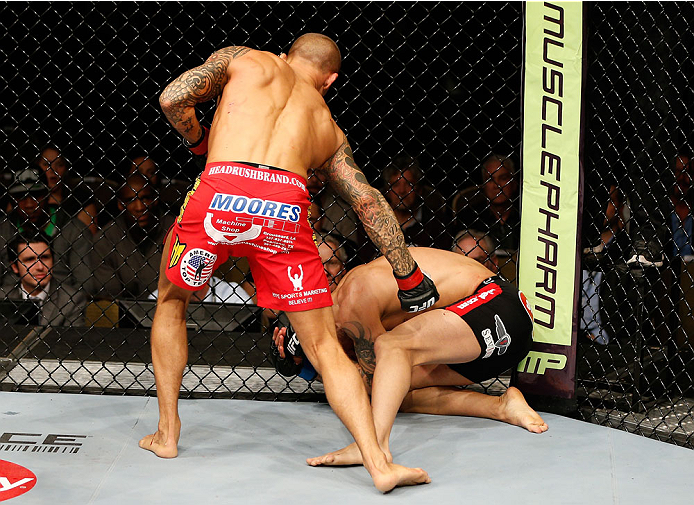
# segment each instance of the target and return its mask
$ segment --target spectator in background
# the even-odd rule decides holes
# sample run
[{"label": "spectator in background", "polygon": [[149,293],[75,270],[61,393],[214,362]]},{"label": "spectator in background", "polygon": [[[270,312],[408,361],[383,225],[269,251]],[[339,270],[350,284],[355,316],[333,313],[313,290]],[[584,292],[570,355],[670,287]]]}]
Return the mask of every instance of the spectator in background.
[{"label": "spectator in background", "polygon": [[156,189],[159,189],[161,181],[158,167],[155,161],[147,154],[141,151],[133,151],[128,157],[128,167],[126,177],[136,172],[138,172],[145,176]]},{"label": "spectator in background", "polygon": [[[140,173],[150,181],[160,197],[160,189],[161,179],[158,167],[155,161],[143,150],[139,148],[136,148],[129,153],[124,161],[119,166],[118,172],[115,174],[118,184],[122,184],[126,178],[135,173]],[[114,198],[106,202],[100,217],[100,222],[103,228],[108,223],[116,219],[121,213],[118,206],[118,198]],[[158,205],[161,209],[161,200]],[[166,211],[170,210],[167,205]],[[180,208],[180,201],[178,204]]]},{"label": "spectator in background", "polygon": [[43,147],[34,163],[44,172],[50,193],[48,204],[49,208],[61,208],[66,219],[76,217],[87,226],[94,236],[98,231],[97,207],[92,194],[84,186],[70,187],[68,183],[69,163],[57,147],[50,145]]},{"label": "spectator in background", "polygon": [[[385,168],[382,174],[384,185],[382,192],[386,200],[393,210],[402,230],[406,244],[410,246],[433,247],[444,249],[448,249],[450,244],[450,236],[446,227],[450,220],[447,204],[441,195],[434,188],[424,185],[422,171],[417,160],[407,155],[401,155]],[[364,239],[360,241],[359,255],[362,262],[368,262],[376,258],[376,251],[371,243]],[[360,236],[364,235],[360,227]]]},{"label": "spectator in background", "polygon": [[84,311],[87,300],[85,292],[53,278],[53,256],[49,237],[35,227],[29,226],[11,240],[7,248],[10,266],[18,279],[15,285],[0,287],[0,297],[9,300],[32,300],[40,306],[39,324],[53,326],[84,326]]},{"label": "spectator in background", "polygon": [[508,157],[492,154],[483,161],[481,170],[482,178],[482,190],[484,198],[472,205],[463,207],[458,214],[457,218],[460,228],[481,230],[490,234],[498,246],[497,254],[503,251],[509,256],[518,251],[520,226],[520,214],[518,208],[518,200],[519,186],[513,160]]},{"label": "spectator in background", "polygon": [[[17,232],[21,232],[27,227],[34,227],[41,230],[52,239],[53,266],[52,275],[59,282],[65,282],[77,289],[84,289],[87,293],[91,293],[91,270],[85,259],[88,255],[92,245],[92,235],[87,226],[76,217],[72,217],[66,214],[63,208],[48,205],[50,192],[44,174],[37,168],[32,167],[18,172],[8,191],[9,200],[8,217],[0,223],[0,272],[4,277],[9,275],[9,258],[7,254],[7,243]],[[16,279],[11,273],[8,279],[2,281],[11,285],[16,285]]]},{"label": "spectator in background", "polygon": [[385,183],[384,196],[393,209],[402,229],[407,244],[411,246],[436,247],[442,249],[448,249],[450,237],[447,233],[445,225],[449,222],[448,208],[442,196],[432,188],[425,187],[423,181],[423,173],[417,160],[407,155],[403,155],[395,159],[383,172],[383,179]]},{"label": "spectator in background", "polygon": [[90,258],[97,285],[96,296],[106,298],[146,298],[157,289],[157,285],[163,240],[167,231],[174,221],[174,216],[160,216],[157,206],[158,202],[156,190],[148,178],[137,172],[129,175],[117,195],[117,203],[120,215],[103,229],[95,239],[94,248]]},{"label": "spectator in background", "polygon": [[[605,275],[606,267],[611,269],[618,263],[625,265],[625,252],[629,251],[630,239],[626,229],[627,225],[626,202],[622,192],[613,181],[609,186],[609,198],[606,205],[602,203],[603,209],[602,225],[598,230],[600,234],[598,243],[583,249],[584,257],[582,275],[581,306],[582,310],[579,328],[582,334],[594,342],[604,345],[608,344],[611,338],[603,324],[601,312],[601,289]],[[585,229],[584,234],[590,234],[590,229]]]},{"label": "spectator in background", "polygon": [[499,273],[498,259],[496,255],[493,239],[487,234],[473,229],[468,230],[462,230],[456,234],[453,244],[452,251],[469,257],[481,263],[495,274]]},{"label": "spectator in background", "polygon": [[670,193],[670,198],[672,205],[672,211],[669,224],[672,233],[673,243],[672,256],[692,257],[694,251],[692,246],[694,233],[694,220],[692,214],[692,210],[694,202],[694,193],[691,189],[692,165],[690,158],[680,153],[673,160],[673,167],[675,178],[675,183]]},{"label": "spectator in background", "polygon": [[317,231],[334,232],[346,238],[355,244],[358,242],[357,229],[358,218],[350,205],[337,195],[335,193],[330,185],[326,184],[326,180],[325,175],[312,169],[308,170],[307,188],[311,201],[316,204],[316,207],[312,207],[311,213],[315,209],[321,210],[320,217],[315,217],[320,223],[320,229],[315,228]]},{"label": "spectator in background", "polygon": [[329,282],[330,291],[333,292],[347,271],[348,253],[345,247],[345,240],[331,234],[322,233],[317,237],[318,249],[326,276]]}]

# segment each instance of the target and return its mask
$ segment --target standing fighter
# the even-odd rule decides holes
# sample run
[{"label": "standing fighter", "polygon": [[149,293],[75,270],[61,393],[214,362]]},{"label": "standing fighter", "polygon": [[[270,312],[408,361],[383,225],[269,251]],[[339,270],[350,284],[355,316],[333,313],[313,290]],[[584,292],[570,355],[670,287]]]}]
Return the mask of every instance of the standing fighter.
[{"label": "standing fighter", "polygon": [[[335,317],[338,337],[349,355],[357,362],[367,386],[372,386],[372,404],[379,442],[390,458],[388,439],[397,411],[485,417],[501,420],[539,434],[547,430],[547,426],[538,414],[528,406],[519,390],[511,387],[501,398],[444,386],[462,386],[492,378],[515,366],[529,351],[532,341],[532,316],[524,296],[520,291],[473,259],[452,252],[429,248],[410,248],[413,257],[435,282],[441,295],[440,299],[428,312],[408,315],[392,299],[397,287],[391,278],[387,263],[381,258],[351,270],[333,293]],[[353,444],[343,449],[308,461],[313,465],[347,465],[362,463],[357,446]],[[300,360],[291,355],[285,356],[283,331],[276,331],[273,337],[286,370]],[[300,363],[292,372],[297,373],[305,363]],[[296,346],[293,355],[302,355]]]},{"label": "standing fighter", "polygon": [[[197,279],[194,266],[205,260],[220,266],[230,255],[247,257],[256,283],[259,306],[288,312],[289,318],[309,359],[323,374],[326,395],[331,406],[354,437],[376,488],[384,492],[396,486],[430,482],[424,470],[392,465],[378,445],[367,393],[354,366],[338,344],[332,312],[332,298],[307,217],[309,202],[306,184],[307,169],[319,167],[342,198],[352,205],[372,239],[390,263],[401,290],[397,293],[404,311],[417,311],[432,305],[439,298],[433,283],[423,274],[408,251],[392,211],[378,191],[371,187],[355,163],[347,138],[334,121],[323,98],[338,75],[341,59],[339,50],[331,38],[318,34],[305,34],[295,41],[288,54],[279,56],[235,45],[215,52],[203,65],[186,72],[169,84],[159,99],[165,114],[196,155],[207,155],[207,165],[187,196],[177,220],[167,238],[160,273],[159,294],[151,341],[160,415],[157,433],[144,437],[139,445],[162,457],[176,457],[181,424],[178,414],[178,395],[187,358],[185,311],[192,292],[203,287],[214,269],[209,268]],[[196,104],[216,99],[217,105],[211,129],[201,127],[194,112]],[[299,291],[287,267],[304,272]]]}]

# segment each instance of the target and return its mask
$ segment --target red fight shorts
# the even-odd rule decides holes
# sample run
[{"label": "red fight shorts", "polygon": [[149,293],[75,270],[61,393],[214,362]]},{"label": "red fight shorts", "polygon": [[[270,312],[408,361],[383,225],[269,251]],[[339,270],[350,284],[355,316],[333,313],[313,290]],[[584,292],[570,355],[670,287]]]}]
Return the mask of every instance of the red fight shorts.
[{"label": "red fight shorts", "polygon": [[256,286],[258,306],[285,311],[299,311],[332,306],[332,297],[308,218],[309,199],[305,179],[294,173],[273,167],[239,162],[209,162],[184,201],[180,213],[172,229],[166,272],[167,278],[181,288],[196,291],[206,284],[216,267],[224,263],[229,256],[247,257]]}]

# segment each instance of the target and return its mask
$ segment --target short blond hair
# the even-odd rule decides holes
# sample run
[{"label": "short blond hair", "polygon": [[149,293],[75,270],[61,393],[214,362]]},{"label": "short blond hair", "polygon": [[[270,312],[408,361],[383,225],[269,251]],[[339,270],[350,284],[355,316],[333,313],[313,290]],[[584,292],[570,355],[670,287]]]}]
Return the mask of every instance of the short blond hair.
[{"label": "short blond hair", "polygon": [[341,54],[337,45],[331,38],[319,33],[308,33],[298,37],[289,50],[288,57],[297,56],[313,63],[325,73],[338,73],[341,67]]}]

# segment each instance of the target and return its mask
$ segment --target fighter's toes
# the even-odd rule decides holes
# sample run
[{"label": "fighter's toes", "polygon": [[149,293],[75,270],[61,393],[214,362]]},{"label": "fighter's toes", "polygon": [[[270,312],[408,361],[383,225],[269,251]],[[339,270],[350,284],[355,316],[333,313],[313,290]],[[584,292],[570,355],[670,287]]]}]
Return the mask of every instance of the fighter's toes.
[{"label": "fighter's toes", "polygon": [[152,452],[162,458],[175,458],[177,455],[177,444],[173,443],[168,444],[159,442],[157,437],[158,433],[144,436],[139,442],[139,447]]},{"label": "fighter's toes", "polygon": [[334,454],[326,454],[319,457],[307,458],[306,460],[307,464],[311,466],[332,465],[334,462]]},{"label": "fighter's toes", "polygon": [[527,428],[530,431],[534,433],[542,433],[548,430],[547,424],[540,418],[538,421],[534,419],[528,423]]},{"label": "fighter's toes", "polygon": [[542,433],[548,430],[548,426],[537,412],[528,405],[521,392],[516,387],[509,387],[500,399],[502,403],[503,409],[502,419],[511,424],[524,428],[533,433]]},{"label": "fighter's toes", "polygon": [[311,466],[319,466],[323,465],[328,466],[338,466],[361,465],[363,462],[361,453],[356,443],[353,443],[348,446],[340,450],[325,454],[319,457],[309,458],[305,461]]}]

